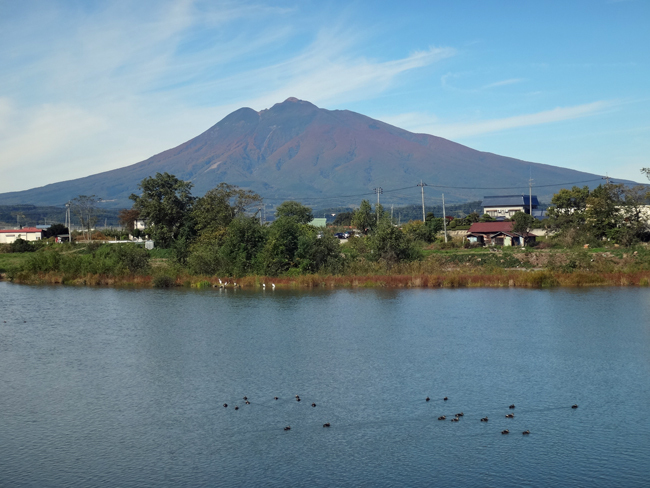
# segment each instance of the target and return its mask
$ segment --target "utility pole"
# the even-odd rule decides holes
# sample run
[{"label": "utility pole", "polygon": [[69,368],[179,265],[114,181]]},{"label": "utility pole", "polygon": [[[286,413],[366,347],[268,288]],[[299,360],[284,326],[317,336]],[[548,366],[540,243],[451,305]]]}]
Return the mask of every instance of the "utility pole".
[{"label": "utility pole", "polygon": [[446,219],[445,205],[444,198],[444,192],[442,195],[443,219],[444,237],[446,243],[448,242],[447,238]]},{"label": "utility pole", "polygon": [[421,183],[417,185],[417,186],[421,187],[422,199],[422,221],[425,222],[426,220],[425,213],[424,194],[424,187],[429,185],[426,185],[428,184],[422,182],[422,180],[421,179]]},{"label": "utility pole", "polygon": [[608,185],[610,184],[609,179],[610,181],[610,178],[606,172],[606,176],[603,178],[606,180],[606,184]]},{"label": "utility pole", "polygon": [[393,223],[393,218],[394,204],[391,204],[391,225],[393,225],[394,221]]},{"label": "utility pole", "polygon": [[383,193],[383,189],[380,187],[376,187],[378,188],[374,188],[374,191],[377,195],[377,200],[376,213],[377,225],[379,222],[379,210],[380,194]]},{"label": "utility pole", "polygon": [[529,213],[532,217],[532,183],[533,181],[531,177],[529,180]]}]

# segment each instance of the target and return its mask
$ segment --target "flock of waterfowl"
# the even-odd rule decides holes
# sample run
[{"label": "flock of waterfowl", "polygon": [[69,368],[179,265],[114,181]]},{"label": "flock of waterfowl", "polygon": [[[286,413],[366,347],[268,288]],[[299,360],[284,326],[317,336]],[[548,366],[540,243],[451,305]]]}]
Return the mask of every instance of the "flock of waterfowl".
[{"label": "flock of waterfowl", "polygon": [[[244,396],[243,399],[244,400],[246,405],[250,405],[252,403],[248,400],[247,396]],[[299,395],[295,395],[295,398],[297,402],[301,402],[301,399]],[[326,428],[331,426],[330,422],[327,422],[322,426]],[[285,432],[286,431],[291,430],[291,426],[288,426],[284,427]],[[310,407],[314,408],[317,406],[316,403],[312,402]],[[222,407],[227,408],[228,407],[228,403],[224,403]],[[239,406],[235,405],[234,410],[239,410]],[[279,400],[279,397],[275,396],[273,400]]]},{"label": "flock of waterfowl", "polygon": [[[459,422],[465,413],[461,412],[456,414],[449,420],[452,422]],[[515,413],[507,413],[504,418],[512,419],[515,417]],[[437,420],[442,421],[447,419],[447,415],[442,415],[437,418]],[[481,418],[480,417],[480,422],[488,422],[490,419],[486,416]],[[511,432],[507,429],[501,431],[502,436],[510,433]],[[247,405],[251,405],[248,399],[245,395],[243,399]],[[522,432],[522,435],[528,435],[531,433],[528,429]],[[295,395],[296,402],[301,402],[301,399],[299,395]],[[287,431],[291,430],[291,426],[285,426],[283,431]],[[578,409],[578,404],[572,404],[571,409]],[[510,404],[508,408],[512,410],[516,408],[514,404]],[[331,426],[330,422],[326,422],[322,427],[329,427]],[[427,396],[425,399],[426,403],[432,400]],[[449,397],[445,396],[442,401],[447,401]],[[316,403],[311,403],[311,407],[316,407]],[[227,408],[228,404],[224,403],[223,407]],[[275,396],[274,400],[279,400],[279,397]],[[238,410],[239,406],[235,406],[234,409]]]},{"label": "flock of waterfowl", "polygon": [[[216,288],[224,289],[229,287],[236,288],[240,287],[237,282],[232,281],[234,282],[231,283],[227,281],[223,281],[219,278],[218,277],[219,285],[214,284],[213,287]],[[276,287],[275,283],[271,283],[271,287],[274,291]],[[266,283],[262,283],[262,288],[266,290]]]}]

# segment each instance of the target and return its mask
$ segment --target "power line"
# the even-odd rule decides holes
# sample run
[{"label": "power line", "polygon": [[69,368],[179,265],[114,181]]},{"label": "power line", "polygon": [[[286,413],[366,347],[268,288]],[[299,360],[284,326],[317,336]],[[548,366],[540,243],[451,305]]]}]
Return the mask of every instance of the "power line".
[{"label": "power line", "polygon": [[[375,195],[376,193],[374,190],[370,192],[348,195],[342,195],[323,197],[298,196],[286,197],[269,197],[271,198],[262,197],[267,201],[284,201],[289,198],[312,201],[318,201],[339,199]],[[519,186],[503,187],[468,187],[441,185],[427,184],[430,188],[445,189],[482,190],[520,190],[529,184],[523,184]],[[604,177],[594,179],[569,182],[565,182],[542,185],[535,185],[536,188],[544,188],[568,185],[572,185],[597,181],[601,181]],[[391,193],[420,187],[420,184],[399,188],[384,190],[381,193]]]},{"label": "power line", "polygon": [[[497,190],[520,189],[528,185],[523,185],[512,187],[459,187],[455,186],[433,185],[427,185],[436,188],[458,189],[475,190]],[[559,183],[543,185],[536,185],[536,188],[551,187],[584,183],[603,180],[604,176],[600,178],[580,181]]]}]

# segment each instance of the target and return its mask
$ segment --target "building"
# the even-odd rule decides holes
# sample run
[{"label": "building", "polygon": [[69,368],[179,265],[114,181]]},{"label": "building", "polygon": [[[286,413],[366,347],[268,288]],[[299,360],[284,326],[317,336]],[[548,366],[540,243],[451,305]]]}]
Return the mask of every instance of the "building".
[{"label": "building", "polygon": [[134,229],[143,230],[147,227],[147,221],[143,219],[137,219],[135,220],[134,221]]},{"label": "building", "polygon": [[316,227],[326,227],[327,218],[313,218],[309,223],[309,225]]},{"label": "building", "polygon": [[516,245],[523,246],[535,241],[535,235],[531,233],[516,233],[512,231],[513,222],[487,222],[483,223],[473,223],[467,233],[467,239],[472,243],[480,243],[486,246],[492,246],[496,245],[507,246],[511,246]]},{"label": "building", "polygon": [[0,244],[10,244],[19,238],[28,241],[37,241],[42,239],[42,230],[35,227],[27,227],[22,229],[18,229],[0,230]]},{"label": "building", "polygon": [[[517,212],[523,212],[527,214],[531,214],[531,198],[527,195],[507,195],[503,196],[483,196],[483,213],[500,220],[510,218]],[[532,215],[539,219],[542,214],[537,210],[539,203],[536,195],[532,195]]]}]

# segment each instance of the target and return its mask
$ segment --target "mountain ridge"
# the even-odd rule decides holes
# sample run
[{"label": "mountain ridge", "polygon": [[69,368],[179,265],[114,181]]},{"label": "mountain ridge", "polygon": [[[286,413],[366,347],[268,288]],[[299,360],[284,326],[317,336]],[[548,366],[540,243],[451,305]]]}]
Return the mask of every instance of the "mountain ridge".
[{"label": "mountain ridge", "polygon": [[[396,204],[412,203],[420,199],[416,185],[421,181],[448,187],[427,189],[427,198],[438,198],[443,189],[449,202],[481,199],[484,194],[515,193],[527,192],[530,171],[540,189],[548,184],[599,179],[597,175],[539,163],[534,163],[476,150],[434,135],[414,133],[349,110],[325,110],[307,101],[292,97],[259,112],[247,107],[236,110],[196,137],[135,164],[88,176],[28,190],[0,194],[0,204],[28,203],[38,205],[59,205],[80,194],[94,194],[105,200],[109,207],[130,206],[129,195],[138,191],[137,186],[141,180],[158,172],[167,172],[194,184],[194,194],[201,195],[222,181],[258,192],[270,203],[285,199],[297,199],[309,204],[313,201],[329,199],[324,205],[358,204],[361,198],[343,197],[371,192],[375,187],[396,188],[412,186],[414,193],[392,194],[391,199]],[[543,199],[558,191],[557,187],[536,193]],[[472,187],[494,187],[494,191],[472,189]],[[496,190],[515,186],[521,190]]]}]

